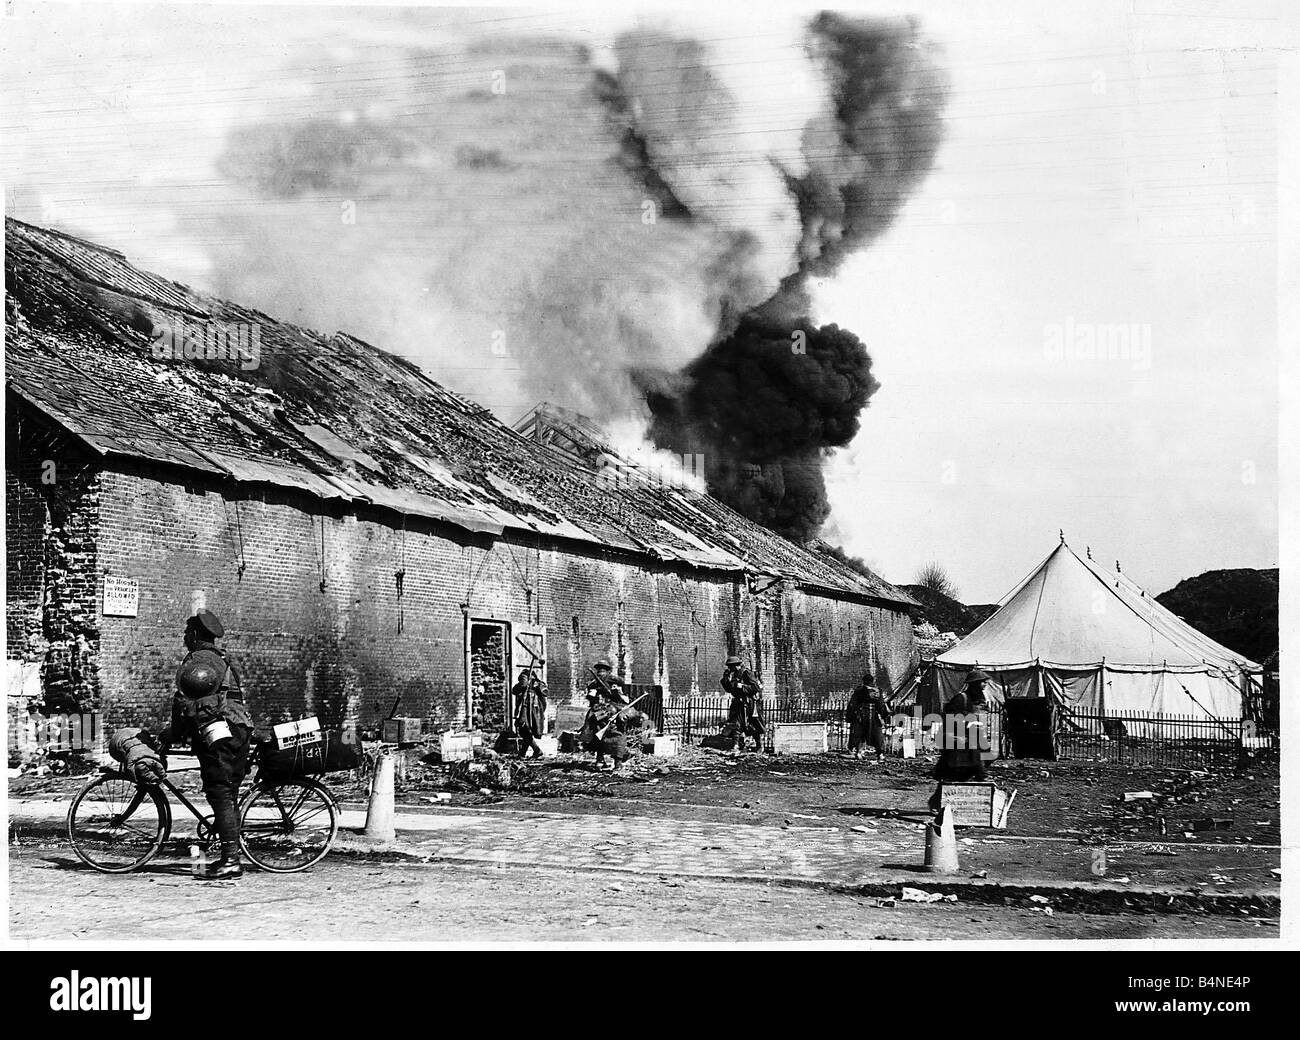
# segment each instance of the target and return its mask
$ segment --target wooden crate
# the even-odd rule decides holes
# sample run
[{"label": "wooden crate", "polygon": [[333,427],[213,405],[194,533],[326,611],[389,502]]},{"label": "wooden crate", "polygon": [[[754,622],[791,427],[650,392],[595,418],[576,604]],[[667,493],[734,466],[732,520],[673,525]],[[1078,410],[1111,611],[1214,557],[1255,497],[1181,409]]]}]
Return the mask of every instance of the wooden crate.
[{"label": "wooden crate", "polygon": [[817,723],[775,723],[773,738],[775,752],[779,754],[812,754],[825,753],[828,749],[827,725],[823,722]]},{"label": "wooden crate", "polygon": [[422,720],[418,718],[400,717],[383,720],[382,733],[382,738],[385,743],[409,744],[419,742],[422,734]]},{"label": "wooden crate", "polygon": [[555,722],[555,733],[570,732],[576,732],[580,730],[586,717],[588,709],[584,706],[558,705],[556,709]]},{"label": "wooden crate", "polygon": [[943,782],[940,786],[940,805],[951,810],[954,826],[971,826],[1004,829],[1011,799],[992,782],[973,782],[965,783]]}]

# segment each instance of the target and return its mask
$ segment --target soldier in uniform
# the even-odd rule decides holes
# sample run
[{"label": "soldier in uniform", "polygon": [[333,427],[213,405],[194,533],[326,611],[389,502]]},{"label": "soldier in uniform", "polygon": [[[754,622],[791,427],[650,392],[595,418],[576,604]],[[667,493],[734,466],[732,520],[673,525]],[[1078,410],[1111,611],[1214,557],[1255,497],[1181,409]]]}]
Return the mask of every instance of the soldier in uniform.
[{"label": "soldier in uniform", "polygon": [[[956,782],[983,781],[987,776],[981,715],[987,706],[984,686],[989,677],[980,669],[975,667],[968,673],[963,691],[956,694],[943,706],[943,719],[940,757],[933,774],[935,780]],[[938,808],[940,794],[937,788],[930,801],[931,808]]]},{"label": "soldier in uniform", "polygon": [[252,726],[237,673],[215,641],[224,635],[224,628],[215,614],[205,609],[187,620],[183,643],[188,651],[176,674],[177,691],[173,700],[170,726],[159,736],[164,752],[173,744],[189,741],[198,760],[205,794],[213,810],[221,851],[220,859],[207,867],[206,879],[233,879],[242,875],[238,817],[239,787],[246,773]]},{"label": "soldier in uniform", "polygon": [[740,658],[733,655],[726,658],[724,673],[720,681],[721,688],[732,696],[728,717],[728,725],[733,728],[736,750],[745,751],[746,736],[754,736],[757,750],[762,750],[762,734],[766,731],[761,721],[759,705],[762,691],[761,685],[749,670],[743,666]]},{"label": "soldier in uniform", "polygon": [[597,734],[628,702],[622,683],[613,673],[612,665],[606,660],[600,660],[593,667],[594,675],[586,689],[588,712],[580,734],[583,746],[595,751],[597,768],[604,768],[606,753],[610,754],[613,768],[617,769],[619,759],[617,753],[622,749],[616,735],[617,726],[612,727],[603,739],[597,739]]},{"label": "soldier in uniform", "polygon": [[531,749],[536,759],[544,758],[544,754],[537,742],[537,736],[544,733],[547,704],[547,686],[536,673],[533,665],[521,669],[519,679],[511,691],[515,707],[515,727],[520,740],[519,758],[526,758]]},{"label": "soldier in uniform", "polygon": [[860,683],[854,690],[846,707],[845,714],[850,727],[848,747],[855,757],[860,757],[866,746],[873,748],[878,752],[884,748],[883,731],[884,721],[888,715],[888,709],[875,684],[871,673],[867,672]]}]

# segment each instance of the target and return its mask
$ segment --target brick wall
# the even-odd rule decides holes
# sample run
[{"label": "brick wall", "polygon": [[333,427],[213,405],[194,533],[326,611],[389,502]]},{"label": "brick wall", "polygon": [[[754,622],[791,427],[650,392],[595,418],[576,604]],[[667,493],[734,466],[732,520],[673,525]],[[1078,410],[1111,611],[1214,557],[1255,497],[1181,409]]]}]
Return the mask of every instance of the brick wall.
[{"label": "brick wall", "polygon": [[[216,611],[228,629],[225,645],[239,669],[259,724],[314,711],[328,725],[373,724],[401,695],[399,714],[419,716],[438,729],[466,720],[466,618],[547,628],[547,676],[555,699],[581,702],[589,662],[608,656],[627,681],[661,684],[667,696],[714,691],[730,648],[760,665],[768,694],[814,698],[848,691],[868,664],[888,683],[905,672],[912,653],[912,627],[906,613],[776,587],[756,595],[729,575],[683,572],[604,551],[491,542],[447,528],[393,527],[388,515],[334,511],[288,493],[201,481],[182,483],[140,466],[104,472],[99,483],[98,573],[136,579],[141,586],[138,618],[100,617],[101,685],[108,722],[163,722],[170,699],[184,621],[200,605]],[[513,664],[527,663],[519,650]]]},{"label": "brick wall", "polygon": [[56,431],[25,417],[10,399],[6,422],[6,651],[8,659],[39,663],[44,710],[51,712],[73,712],[94,707],[99,690],[98,661],[99,646],[96,531],[98,526],[100,486],[95,462]]}]

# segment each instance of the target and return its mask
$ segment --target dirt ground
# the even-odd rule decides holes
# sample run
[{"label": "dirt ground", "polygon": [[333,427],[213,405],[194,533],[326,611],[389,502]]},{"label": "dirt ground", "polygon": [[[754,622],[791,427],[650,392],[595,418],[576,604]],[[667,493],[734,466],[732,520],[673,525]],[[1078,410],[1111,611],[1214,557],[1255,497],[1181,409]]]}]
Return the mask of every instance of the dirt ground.
[{"label": "dirt ground", "polygon": [[266,941],[663,942],[942,940],[1176,939],[1271,940],[1278,938],[1277,921],[1177,915],[1042,914],[1025,909],[944,903],[879,905],[876,899],[768,884],[669,878],[612,879],[607,875],[537,868],[491,868],[384,861],[362,856],[334,855],[307,873],[292,875],[251,874],[236,883],[206,883],[190,878],[186,860],[161,858],[136,875],[104,876],[83,867],[64,846],[10,849],[10,937],[15,940],[146,941],[253,938]]},{"label": "dirt ground", "polygon": [[[1058,902],[1054,917],[1019,905],[952,904],[880,906],[875,898],[846,891],[716,879],[707,870],[619,876],[571,863],[534,834],[566,834],[585,853],[591,821],[618,816],[630,833],[655,833],[671,844],[675,825],[692,833],[710,825],[735,840],[735,853],[697,853],[695,858],[723,855],[741,862],[748,832],[761,835],[758,847],[783,851],[860,840],[864,857],[835,870],[868,870],[874,845],[894,840],[919,857],[931,761],[855,760],[841,753],[811,756],[732,755],[689,746],[672,759],[637,756],[615,774],[597,772],[590,756],[563,755],[537,764],[480,759],[471,772],[421,763],[418,750],[404,754],[396,800],[400,811],[478,820],[464,838],[440,829],[408,837],[432,858],[420,863],[336,854],[304,876],[251,876],[239,884],[238,902],[250,901],[267,938],[470,940],[783,940],[974,938],[1274,938],[1277,934],[1276,910],[1233,909],[1226,913],[1144,913],[1121,897],[1119,913],[1093,914],[1093,904]],[[1006,831],[968,830],[961,839],[962,867],[993,884],[1097,885],[1098,880],[1180,894],[1180,905],[1200,912],[1205,897],[1278,891],[1280,793],[1276,760],[1238,772],[1211,774],[1078,763],[1015,761],[994,763],[990,776],[1016,796]],[[11,934],[15,937],[163,938],[182,924],[151,921],[149,906],[164,899],[205,919],[229,921],[223,937],[238,938],[238,910],[186,875],[184,861],[163,859],[138,875],[105,878],[81,867],[53,824],[34,828],[22,820],[22,806],[69,800],[85,777],[11,778],[11,888]],[[355,819],[365,819],[365,778],[340,773],[327,779]],[[498,864],[466,862],[480,845],[508,860]],[[54,900],[70,871],[75,873],[77,900]],[[1228,828],[1184,832],[1193,820],[1231,820]],[[1105,848],[1109,873],[1102,880],[1091,870],[1097,848]],[[176,770],[172,780],[194,791],[197,772]],[[527,824],[529,813],[564,825]],[[1125,802],[1124,792],[1150,792],[1152,797]]]},{"label": "dirt ground", "polygon": [[[839,822],[844,816],[922,811],[935,783],[929,778],[934,759],[854,759],[842,752],[808,756],[734,755],[685,745],[675,758],[634,755],[616,774],[596,772],[591,754],[561,755],[540,763],[509,761],[512,782],[504,788],[491,776],[450,777],[448,767],[421,762],[421,751],[407,750],[397,785],[397,801],[415,805],[432,802],[441,794],[447,804],[468,808],[487,806],[544,808],[552,812],[646,812],[671,816],[675,806],[688,805],[693,818],[739,821],[807,823],[809,816]],[[1013,760],[993,762],[989,777],[1016,795],[1007,830],[1018,835],[1182,843],[1280,845],[1280,785],[1277,755],[1259,758],[1241,771],[1207,772],[1090,763]],[[85,776],[22,776],[9,779],[9,797],[70,796],[84,783]],[[342,799],[365,799],[366,780],[338,773],[328,780]],[[175,775],[181,786],[197,790],[197,773]],[[1208,820],[1229,821],[1213,829],[1193,830],[1195,823]],[[1124,793],[1150,792],[1154,797],[1125,802]]]},{"label": "dirt ground", "polygon": [[[930,776],[933,760],[859,760],[837,753],[813,756],[731,755],[690,746],[670,760],[637,755],[616,774],[595,772],[590,755],[568,755],[515,769],[509,789],[484,791],[471,783],[448,781],[444,767],[423,765],[412,755],[397,798],[416,804],[436,791],[449,794],[454,805],[532,806],[553,811],[593,811],[593,802],[614,813],[625,803],[639,812],[652,805],[661,814],[682,803],[695,810],[719,809],[718,819],[771,822],[773,815],[799,822],[811,815],[831,818],[860,813],[922,810],[935,785]],[[1017,790],[1008,830],[1020,835],[1160,841],[1175,844],[1201,842],[1280,845],[1280,785],[1276,756],[1256,761],[1244,772],[1210,773],[1089,763],[1014,760],[994,762],[989,776],[1007,790]],[[1192,831],[1193,822],[1214,819],[1231,821],[1224,829]],[[1125,792],[1150,792],[1155,797],[1125,802]]]}]

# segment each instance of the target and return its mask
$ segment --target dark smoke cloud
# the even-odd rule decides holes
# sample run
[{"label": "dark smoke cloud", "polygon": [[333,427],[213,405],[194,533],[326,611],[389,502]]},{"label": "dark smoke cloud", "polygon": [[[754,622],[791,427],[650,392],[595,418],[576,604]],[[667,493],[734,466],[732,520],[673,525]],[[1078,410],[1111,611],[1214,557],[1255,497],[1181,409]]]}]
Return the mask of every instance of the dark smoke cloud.
[{"label": "dark smoke cloud", "polygon": [[708,484],[714,494],[755,521],[788,536],[805,540],[816,532],[829,513],[822,474],[824,455],[829,448],[847,445],[859,430],[859,415],[879,385],[871,373],[871,359],[856,335],[833,324],[817,327],[806,321],[797,343],[790,327],[752,315],[743,318],[733,333],[688,366],[672,384],[657,384],[646,374],[643,384],[654,418],[649,432],[657,444],[678,453],[705,452]]},{"label": "dark smoke cloud", "polygon": [[[809,24],[808,47],[831,83],[831,110],[808,123],[803,134],[804,172],[785,171],[785,183],[797,203],[801,227],[797,263],[772,297],[739,319],[734,330],[724,322],[719,339],[672,380],[643,370],[639,376],[653,417],[650,432],[656,444],[674,451],[704,453],[709,490],[752,519],[801,542],[815,536],[829,513],[822,466],[829,449],[846,445],[858,431],[860,413],[878,387],[866,349],[854,334],[830,324],[817,330],[808,319],[807,279],[833,273],[848,255],[870,244],[888,227],[913,189],[931,168],[941,137],[947,83],[936,57],[912,20],[860,20],[824,12]],[[807,353],[792,351],[792,333],[806,331]]]},{"label": "dark smoke cloud", "polygon": [[[704,454],[713,490],[752,517],[799,539],[814,534],[827,514],[821,468],[828,450],[849,441],[875,385],[865,348],[843,329],[814,327],[806,286],[882,233],[932,161],[939,139],[944,80],[933,50],[910,20],[862,21],[826,13],[770,43],[693,38],[673,28],[641,28],[586,43],[567,30],[538,36],[485,31],[452,14],[414,9],[371,22],[371,15],[342,17],[335,48],[311,36],[286,56],[276,92],[249,93],[227,128],[213,210],[188,198],[175,214],[179,228],[207,246],[217,292],[305,326],[344,330],[406,355],[439,380],[487,404],[508,422],[543,399],[640,433],[651,421],[658,444]],[[809,334],[806,353],[790,352],[795,327]]]}]

